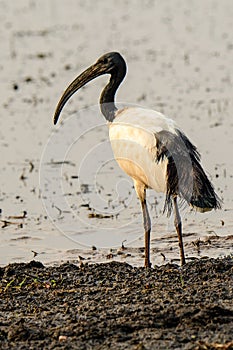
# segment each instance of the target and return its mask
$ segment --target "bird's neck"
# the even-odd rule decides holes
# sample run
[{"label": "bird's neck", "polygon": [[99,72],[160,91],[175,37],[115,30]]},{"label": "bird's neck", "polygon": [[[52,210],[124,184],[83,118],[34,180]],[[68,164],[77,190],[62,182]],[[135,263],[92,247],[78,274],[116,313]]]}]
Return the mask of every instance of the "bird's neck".
[{"label": "bird's neck", "polygon": [[116,74],[112,72],[109,82],[102,92],[100,99],[100,106],[102,114],[103,114],[107,121],[111,122],[114,120],[116,111],[117,111],[117,108],[115,104],[115,94],[125,75],[125,72],[122,72],[120,75],[118,71]]}]

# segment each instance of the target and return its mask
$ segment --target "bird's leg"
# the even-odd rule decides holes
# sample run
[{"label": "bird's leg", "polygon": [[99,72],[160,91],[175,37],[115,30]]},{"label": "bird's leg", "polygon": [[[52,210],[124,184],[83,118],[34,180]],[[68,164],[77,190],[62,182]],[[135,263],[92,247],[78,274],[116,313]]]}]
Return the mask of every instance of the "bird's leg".
[{"label": "bird's leg", "polygon": [[143,216],[143,221],[145,233],[145,267],[151,267],[150,258],[150,239],[151,223],[149,214],[146,202],[146,188],[144,184],[135,180],[134,181],[134,185],[136,192],[141,204]]},{"label": "bird's leg", "polygon": [[179,243],[180,253],[181,265],[184,265],[185,263],[185,258],[183,245],[182,234],[182,224],[181,219],[178,208],[177,201],[177,196],[173,197],[174,209],[174,224],[177,232]]},{"label": "bird's leg", "polygon": [[145,267],[151,267],[150,258],[150,239],[151,223],[145,197],[142,201],[141,199],[141,205],[142,209],[144,226],[145,234]]}]

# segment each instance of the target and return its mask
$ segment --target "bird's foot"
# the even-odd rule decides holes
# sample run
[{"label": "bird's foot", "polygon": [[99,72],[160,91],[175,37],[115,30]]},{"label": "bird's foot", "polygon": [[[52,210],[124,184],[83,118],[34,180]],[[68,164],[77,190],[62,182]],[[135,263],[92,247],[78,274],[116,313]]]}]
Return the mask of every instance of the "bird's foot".
[{"label": "bird's foot", "polygon": [[186,263],[185,258],[181,258],[181,266],[184,266]]},{"label": "bird's foot", "polygon": [[144,267],[147,268],[151,268],[152,266],[151,262],[147,260],[145,260],[145,262]]}]

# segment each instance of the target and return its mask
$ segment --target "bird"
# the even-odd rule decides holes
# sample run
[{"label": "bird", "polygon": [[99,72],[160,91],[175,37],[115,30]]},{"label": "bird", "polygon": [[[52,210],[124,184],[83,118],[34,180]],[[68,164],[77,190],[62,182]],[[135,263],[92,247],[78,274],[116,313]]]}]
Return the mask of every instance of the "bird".
[{"label": "bird", "polygon": [[105,74],[111,75],[101,94],[99,102],[101,111],[106,120],[109,131],[109,138],[115,159],[124,172],[132,178],[137,196],[140,201],[143,219],[145,245],[144,264],[147,268],[151,267],[150,248],[151,222],[146,199],[146,189],[153,189],[156,193],[165,193],[165,202],[163,212],[169,216],[174,213],[174,224],[178,238],[181,267],[186,263],[183,243],[182,230],[182,223],[177,198],[185,202],[197,211],[204,212],[221,208],[221,201],[215,191],[200,162],[200,154],[195,146],[173,120],[159,112],[141,107],[126,107],[118,109],[115,103],[115,94],[126,75],[127,65],[121,54],[117,52],[110,52],[103,55],[93,64],[76,77],[67,87],[61,97],[56,107],[53,120],[56,125],[64,106],[73,94],[89,82],[96,78]]}]

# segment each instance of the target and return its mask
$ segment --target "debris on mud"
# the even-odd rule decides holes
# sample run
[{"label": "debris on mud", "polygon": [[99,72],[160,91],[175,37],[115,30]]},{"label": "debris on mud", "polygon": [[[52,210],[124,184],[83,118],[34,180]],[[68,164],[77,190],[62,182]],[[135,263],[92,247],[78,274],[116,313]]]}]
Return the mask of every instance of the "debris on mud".
[{"label": "debris on mud", "polygon": [[45,267],[42,263],[33,261],[29,263],[11,264],[0,269],[0,288],[1,298],[0,321],[0,348],[5,349],[133,349],[226,349],[233,349],[233,257],[226,257],[222,259],[201,259],[188,263],[182,268],[172,263],[150,269],[132,267],[125,263],[113,262],[102,264],[81,264],[77,266],[68,262],[57,267]]}]

